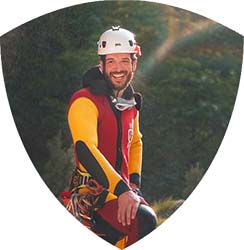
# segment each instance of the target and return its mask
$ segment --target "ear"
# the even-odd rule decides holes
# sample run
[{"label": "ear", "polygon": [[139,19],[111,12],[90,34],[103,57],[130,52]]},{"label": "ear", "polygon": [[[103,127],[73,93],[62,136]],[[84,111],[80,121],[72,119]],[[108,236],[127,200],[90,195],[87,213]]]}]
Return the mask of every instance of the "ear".
[{"label": "ear", "polygon": [[132,71],[135,72],[137,67],[137,59],[136,59],[132,61]]},{"label": "ear", "polygon": [[101,72],[104,72],[104,63],[101,59],[99,62],[99,67]]}]

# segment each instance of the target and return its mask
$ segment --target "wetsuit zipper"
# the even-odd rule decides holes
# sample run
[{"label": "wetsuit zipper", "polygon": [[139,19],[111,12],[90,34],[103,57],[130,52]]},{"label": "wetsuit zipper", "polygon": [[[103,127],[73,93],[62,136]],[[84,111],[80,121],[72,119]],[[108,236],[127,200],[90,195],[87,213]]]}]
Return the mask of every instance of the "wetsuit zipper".
[{"label": "wetsuit zipper", "polygon": [[118,111],[116,113],[117,124],[118,126],[118,130],[117,147],[116,164],[116,170],[122,177],[122,130],[121,117],[121,113],[122,112]]},{"label": "wetsuit zipper", "polygon": [[117,110],[111,101],[110,97],[109,100],[109,102],[117,121],[117,126],[118,130],[117,141],[116,158],[116,162],[115,169],[117,172],[118,173],[122,176],[122,163],[123,159],[122,154],[122,130],[121,115],[121,111]]}]

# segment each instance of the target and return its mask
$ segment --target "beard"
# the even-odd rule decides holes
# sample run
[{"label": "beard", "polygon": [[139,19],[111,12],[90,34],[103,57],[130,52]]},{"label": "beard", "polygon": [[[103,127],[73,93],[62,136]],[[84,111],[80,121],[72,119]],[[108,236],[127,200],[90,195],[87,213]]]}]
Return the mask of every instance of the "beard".
[{"label": "beard", "polygon": [[[127,71],[123,71],[119,72],[111,72],[108,74],[106,73],[104,74],[107,81],[112,89],[112,90],[119,91],[125,89],[129,84],[131,82],[133,73],[132,72],[128,73]],[[124,74],[125,78],[124,80],[118,81],[113,76],[117,74]]]}]

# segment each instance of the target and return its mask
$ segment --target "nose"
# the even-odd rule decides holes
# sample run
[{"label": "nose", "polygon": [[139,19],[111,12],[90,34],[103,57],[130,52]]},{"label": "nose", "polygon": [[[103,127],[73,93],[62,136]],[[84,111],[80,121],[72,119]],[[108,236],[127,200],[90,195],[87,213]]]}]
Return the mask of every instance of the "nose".
[{"label": "nose", "polygon": [[114,65],[113,70],[117,72],[119,72],[123,70],[123,66],[122,63],[118,62],[115,62]]}]

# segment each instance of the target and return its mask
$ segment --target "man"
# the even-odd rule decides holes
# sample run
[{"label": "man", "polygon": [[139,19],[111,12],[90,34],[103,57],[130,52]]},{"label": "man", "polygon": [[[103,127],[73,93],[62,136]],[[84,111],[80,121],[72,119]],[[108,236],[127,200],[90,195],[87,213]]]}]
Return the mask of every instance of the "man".
[{"label": "man", "polygon": [[99,66],[90,69],[83,77],[83,88],[75,93],[71,99],[68,112],[68,121],[74,144],[77,166],[77,171],[81,178],[78,184],[80,193],[88,179],[93,180],[93,185],[101,186],[101,192],[96,194],[96,199],[93,205],[93,216],[94,225],[93,230],[109,242],[113,244],[126,237],[126,246],[130,245],[146,235],[156,228],[157,219],[155,213],[141,196],[140,187],[142,155],[142,147],[141,134],[139,130],[139,111],[141,103],[141,96],[133,90],[131,84],[137,65],[137,58],[140,54],[140,49],[135,40],[134,34],[118,26],[110,29],[102,34],[98,43],[98,54],[100,58]]}]

